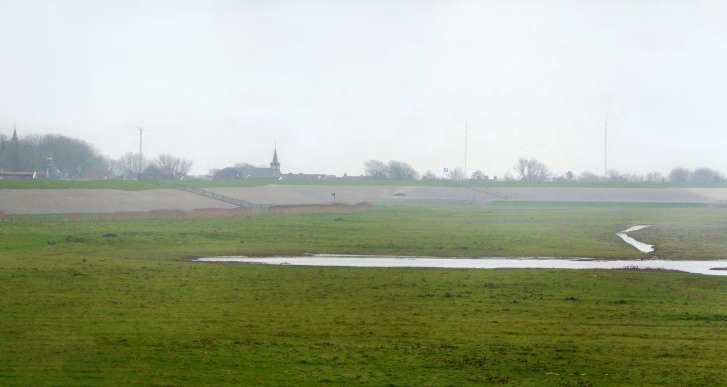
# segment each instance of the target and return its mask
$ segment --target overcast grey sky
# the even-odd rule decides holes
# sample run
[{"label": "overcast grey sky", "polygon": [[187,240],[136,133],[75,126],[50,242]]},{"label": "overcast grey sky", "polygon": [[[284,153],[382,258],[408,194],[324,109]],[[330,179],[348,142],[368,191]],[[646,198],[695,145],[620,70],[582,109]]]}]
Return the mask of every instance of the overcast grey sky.
[{"label": "overcast grey sky", "polygon": [[665,174],[678,165],[690,168],[707,166],[727,173],[727,1],[647,0],[529,1],[62,1],[0,0],[0,133],[10,135],[15,121],[20,135],[54,133],[84,139],[110,158],[138,150],[138,131],[128,126],[145,127],[144,155],[168,153],[194,160],[193,174],[242,162],[268,164],[276,141],[283,171],[361,175],[364,161],[371,159],[407,161],[422,173],[429,169],[440,176],[443,168],[465,167],[465,120],[468,124],[467,170],[501,176],[521,157],[535,157],[557,173],[590,171],[602,175],[604,167],[604,118],[608,115],[609,169],[641,174],[656,170]]}]

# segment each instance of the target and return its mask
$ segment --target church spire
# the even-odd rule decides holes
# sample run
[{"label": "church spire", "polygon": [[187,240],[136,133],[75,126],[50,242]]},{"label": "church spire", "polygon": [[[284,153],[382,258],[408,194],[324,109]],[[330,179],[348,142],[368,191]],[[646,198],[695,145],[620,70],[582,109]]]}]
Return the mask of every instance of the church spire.
[{"label": "church spire", "polygon": [[11,155],[11,171],[18,171],[19,167],[19,150],[18,152],[19,144],[19,140],[17,134],[16,125],[14,124],[13,128],[14,128],[10,151]]},{"label": "church spire", "polygon": [[271,163],[270,164],[270,169],[277,171],[281,170],[280,169],[280,164],[278,160],[277,151],[277,147],[275,147],[274,152],[273,158]]}]

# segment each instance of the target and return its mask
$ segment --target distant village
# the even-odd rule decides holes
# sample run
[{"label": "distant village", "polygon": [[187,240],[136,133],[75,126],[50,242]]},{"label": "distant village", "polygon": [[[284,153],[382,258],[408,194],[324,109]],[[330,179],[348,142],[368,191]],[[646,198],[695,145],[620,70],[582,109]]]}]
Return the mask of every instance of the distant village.
[{"label": "distant village", "polygon": [[258,167],[248,164],[242,164],[232,167],[227,167],[215,172],[211,177],[214,180],[236,180],[259,179],[263,178],[267,179],[271,178],[276,179],[322,179],[337,178],[333,175],[320,174],[290,173],[284,174],[281,171],[281,165],[278,158],[277,149],[275,147],[269,167]]},{"label": "distant village", "polygon": [[15,128],[11,137],[0,134],[0,179],[112,179],[135,180],[164,180],[197,179],[229,180],[266,179],[331,179],[337,176],[320,173],[283,173],[278,157],[277,147],[273,148],[272,159],[268,167],[261,167],[243,163],[212,171],[204,176],[189,176],[188,172],[192,165],[191,161],[168,155],[162,155],[150,160],[144,159],[140,153],[128,153],[116,160],[109,159],[99,155],[91,146],[83,141],[57,135],[33,136],[26,139],[20,139]]},{"label": "distant village", "polygon": [[597,175],[586,171],[576,175],[570,171],[556,175],[543,163],[535,159],[520,158],[512,168],[513,173],[508,172],[500,179],[496,176],[489,176],[479,170],[469,173],[461,168],[445,169],[441,177],[430,171],[420,175],[409,163],[391,160],[387,163],[377,160],[364,161],[364,175],[339,177],[322,173],[283,173],[276,146],[268,167],[262,167],[244,163],[219,169],[202,176],[189,176],[192,164],[190,160],[167,154],[161,154],[153,158],[143,158],[141,151],[141,140],[139,153],[128,152],[117,159],[111,159],[101,155],[89,144],[82,140],[59,135],[34,135],[20,139],[14,127],[12,137],[0,133],[0,179],[26,179],[103,180],[107,179],[156,181],[161,180],[206,179],[216,180],[283,179],[319,180],[326,179],[364,179],[431,180],[436,179],[459,180],[487,180],[612,182],[680,183],[713,184],[727,181],[727,177],[720,172],[709,168],[698,168],[693,170],[676,167],[666,176],[657,171],[642,175],[623,174],[613,170],[606,171],[604,175]]}]

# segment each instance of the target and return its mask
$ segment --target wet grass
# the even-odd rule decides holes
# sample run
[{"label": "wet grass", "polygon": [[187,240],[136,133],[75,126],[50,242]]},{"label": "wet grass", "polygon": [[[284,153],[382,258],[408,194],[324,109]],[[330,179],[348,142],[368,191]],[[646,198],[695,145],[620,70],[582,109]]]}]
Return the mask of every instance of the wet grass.
[{"label": "wet grass", "polygon": [[719,385],[725,383],[723,348],[727,340],[727,321],[713,311],[727,303],[727,279],[665,272],[613,271],[390,269],[319,268],[208,264],[173,261],[101,259],[66,256],[46,259],[42,265],[21,265],[0,271],[0,288],[4,295],[0,303],[0,383],[15,385],[141,384],[334,385],[465,385],[472,384],[603,385]]},{"label": "wet grass", "polygon": [[[182,218],[178,219],[94,222],[54,222],[52,217],[42,217],[48,221],[35,221],[35,216],[17,217],[23,221],[2,224],[0,228],[0,249],[27,256],[62,254],[67,250],[82,249],[103,252],[106,256],[122,257],[135,256],[141,252],[155,258],[170,259],[214,255],[246,255],[259,256],[316,253],[423,255],[442,256],[537,256],[617,258],[649,258],[654,255],[666,259],[727,259],[727,241],[723,236],[727,230],[727,208],[689,207],[615,205],[583,207],[541,204],[537,207],[516,204],[482,207],[465,205],[455,206],[427,206],[407,204],[345,214],[311,214],[295,216],[264,216],[248,218]],[[630,234],[638,240],[656,245],[656,253],[644,255],[621,241],[615,233],[635,224],[649,224],[653,226]],[[67,242],[69,236],[86,238],[83,244]],[[114,233],[116,237],[105,237],[105,233]]]},{"label": "wet grass", "polygon": [[8,385],[210,385],[350,385],[685,385],[726,384],[724,348],[727,343],[727,323],[723,309],[727,299],[727,278],[659,271],[627,270],[586,271],[327,268],[193,263],[185,257],[226,254],[266,255],[318,252],[444,255],[546,255],[624,257],[643,256],[622,243],[613,233],[633,224],[648,223],[655,226],[635,233],[645,238],[679,238],[672,244],[659,242],[673,258],[727,257],[724,236],[727,210],[711,208],[547,208],[447,206],[437,207],[403,206],[345,214],[317,214],[247,218],[148,220],[101,222],[0,222],[0,384]]}]

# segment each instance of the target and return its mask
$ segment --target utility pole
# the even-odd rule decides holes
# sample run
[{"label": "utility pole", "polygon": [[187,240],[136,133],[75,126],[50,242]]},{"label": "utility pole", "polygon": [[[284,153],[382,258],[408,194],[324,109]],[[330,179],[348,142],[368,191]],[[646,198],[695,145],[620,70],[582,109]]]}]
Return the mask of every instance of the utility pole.
[{"label": "utility pole", "polygon": [[608,135],[608,133],[607,135],[608,125],[608,116],[606,113],[605,117],[604,126],[604,177],[608,177],[607,158]]},{"label": "utility pole", "polygon": [[143,147],[142,149],[143,141],[143,134],[144,128],[140,127],[134,127],[139,130],[139,165],[138,163],[139,172],[142,172],[143,166]]},{"label": "utility pole", "polygon": [[11,146],[10,150],[11,156],[11,171],[15,171],[15,172],[19,171],[19,155],[18,151],[19,147],[19,139],[17,133],[16,123],[14,120],[13,127],[13,136],[11,140]]},{"label": "utility pole", "polygon": [[138,165],[139,171],[137,172],[141,173],[143,169],[143,132],[147,129],[145,129],[141,127],[130,125],[125,125],[130,128],[137,129],[139,132],[139,156]]},{"label": "utility pole", "polygon": [[464,159],[464,178],[466,181],[467,177],[467,163],[468,133],[468,129],[467,120],[465,120],[465,138]]},{"label": "utility pole", "polygon": [[143,135],[143,131],[144,129],[140,127],[138,127],[140,137],[139,144],[139,163],[140,173],[142,168],[143,162],[142,143]]}]

